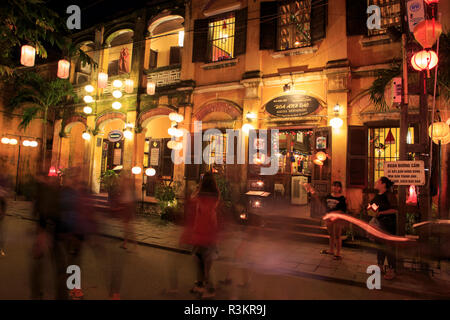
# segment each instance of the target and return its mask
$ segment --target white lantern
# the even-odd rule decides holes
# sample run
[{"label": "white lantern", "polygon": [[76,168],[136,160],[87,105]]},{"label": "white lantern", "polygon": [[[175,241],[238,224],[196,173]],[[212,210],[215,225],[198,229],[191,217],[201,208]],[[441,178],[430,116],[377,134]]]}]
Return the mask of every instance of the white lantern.
[{"label": "white lantern", "polygon": [[93,110],[92,109],[90,106],[86,106],[83,108],[83,112],[87,114],[91,114]]},{"label": "white lantern", "polygon": [[177,119],[174,121],[178,122],[178,123],[183,121],[184,120],[184,116],[180,114],[177,114]]},{"label": "white lantern", "polygon": [[169,135],[174,136],[178,138],[182,136],[183,136],[183,132],[180,130],[176,128],[172,127],[168,129],[168,131]]},{"label": "white lantern", "polygon": [[9,139],[9,144],[14,145],[16,145],[18,143],[17,139],[11,138],[13,139]]},{"label": "white lantern", "polygon": [[108,74],[106,73],[99,73],[98,76],[98,88],[106,88],[108,80]]},{"label": "white lantern", "polygon": [[171,140],[169,142],[168,140],[167,147],[170,149],[174,149],[176,142],[177,141]]},{"label": "white lantern", "polygon": [[147,83],[147,94],[149,95],[153,95],[155,94],[155,90],[156,86],[155,82],[149,81]]},{"label": "white lantern", "polygon": [[173,149],[176,150],[181,150],[182,148],[182,143],[180,142],[175,142],[174,146],[173,144]]},{"label": "white lantern", "polygon": [[117,88],[121,88],[123,84],[121,80],[114,80],[113,83],[113,87]]},{"label": "white lantern", "polygon": [[70,63],[70,62],[64,59],[62,59],[58,61],[58,64],[57,77],[62,79],[66,79],[69,77]]},{"label": "white lantern", "polygon": [[148,168],[147,170],[146,168],[145,174],[148,176],[154,176],[156,174],[156,170],[153,168]]},{"label": "white lantern", "polygon": [[112,94],[114,97],[118,99],[122,97],[122,92],[118,90],[114,90]]},{"label": "white lantern", "polygon": [[119,110],[121,108],[122,104],[120,102],[116,101],[112,103],[112,108],[116,110]]},{"label": "white lantern", "polygon": [[85,89],[86,92],[91,93],[94,91],[94,87],[91,85],[86,85],[84,89]]},{"label": "white lantern", "polygon": [[1,143],[4,144],[9,144],[10,139],[5,137],[4,137],[1,139]]},{"label": "white lantern", "polygon": [[125,80],[125,92],[128,93],[132,93],[134,89],[134,81],[130,79],[126,79],[128,80]]},{"label": "white lantern", "polygon": [[177,113],[173,112],[172,111],[169,115],[169,119],[174,122],[176,122],[177,117]]},{"label": "white lantern", "polygon": [[330,124],[333,128],[337,129],[340,128],[343,124],[343,120],[341,118],[337,117],[334,118],[330,120]]},{"label": "white lantern", "polygon": [[92,96],[86,95],[88,96],[86,96],[82,99],[87,103],[92,103],[94,101]]},{"label": "white lantern", "polygon": [[84,140],[90,140],[91,136],[88,132],[83,132],[82,137]]},{"label": "white lantern", "polygon": [[22,144],[24,144],[22,145],[26,147],[30,146],[30,141],[26,140],[24,140]]},{"label": "white lantern", "polygon": [[21,61],[20,59],[21,64],[25,66],[30,67],[34,66],[35,62],[35,57],[36,49],[33,47],[29,45],[23,45],[21,48]]},{"label": "white lantern", "polygon": [[124,133],[124,137],[129,140],[132,139],[133,135],[132,131],[128,130],[125,130]]},{"label": "white lantern", "polygon": [[38,142],[36,141],[30,141],[30,146],[33,147],[37,147],[38,146]]},{"label": "white lantern", "polygon": [[132,168],[132,173],[136,175],[141,173],[142,171],[143,170],[139,167],[137,166]]},{"label": "white lantern", "polygon": [[182,31],[179,31],[178,36],[178,45],[179,47],[183,47],[184,43],[184,30],[180,30]]}]

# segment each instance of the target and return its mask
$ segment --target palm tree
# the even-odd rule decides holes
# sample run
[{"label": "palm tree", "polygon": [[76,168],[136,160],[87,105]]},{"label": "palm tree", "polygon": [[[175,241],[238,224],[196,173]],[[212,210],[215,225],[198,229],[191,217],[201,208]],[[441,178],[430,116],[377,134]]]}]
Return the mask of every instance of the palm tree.
[{"label": "palm tree", "polygon": [[43,123],[42,146],[43,159],[42,170],[45,170],[47,143],[47,124],[49,112],[53,112],[56,114],[69,103],[73,102],[77,97],[71,83],[67,80],[58,79],[50,80],[43,78],[40,74],[32,72],[27,72],[15,77],[15,87],[14,94],[7,107],[11,111],[19,107],[24,107],[23,111],[22,120],[19,127],[25,130],[33,119],[37,119],[41,114]]}]

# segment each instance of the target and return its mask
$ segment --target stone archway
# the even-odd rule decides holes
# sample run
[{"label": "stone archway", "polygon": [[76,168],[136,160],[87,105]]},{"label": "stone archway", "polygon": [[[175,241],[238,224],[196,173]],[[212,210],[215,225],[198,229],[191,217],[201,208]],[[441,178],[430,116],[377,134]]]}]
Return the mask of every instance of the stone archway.
[{"label": "stone archway", "polygon": [[137,122],[138,126],[143,128],[152,118],[159,116],[168,116],[171,112],[175,112],[177,111],[167,107],[161,107],[161,106],[156,108],[150,109],[145,111],[140,114]]},{"label": "stone archway", "polygon": [[242,109],[238,105],[231,101],[225,100],[214,100],[216,101],[207,102],[201,107],[192,115],[195,120],[201,121],[209,114],[213,112],[221,112],[230,115],[232,119],[237,119],[242,116]]}]

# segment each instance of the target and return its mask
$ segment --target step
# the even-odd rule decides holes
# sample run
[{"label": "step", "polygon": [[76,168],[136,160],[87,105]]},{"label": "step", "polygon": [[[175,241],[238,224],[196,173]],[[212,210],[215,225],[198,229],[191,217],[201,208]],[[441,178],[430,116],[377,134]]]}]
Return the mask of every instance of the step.
[{"label": "step", "polygon": [[306,217],[292,217],[273,215],[266,215],[264,216],[260,216],[262,220],[266,222],[285,223],[293,225],[295,224],[310,225],[321,226],[321,220],[319,219],[310,218]]},{"label": "step", "polygon": [[291,224],[276,222],[265,222],[264,227],[283,230],[284,231],[294,231],[310,233],[321,234],[327,235],[328,231],[326,227],[318,226],[320,225],[302,224]]}]

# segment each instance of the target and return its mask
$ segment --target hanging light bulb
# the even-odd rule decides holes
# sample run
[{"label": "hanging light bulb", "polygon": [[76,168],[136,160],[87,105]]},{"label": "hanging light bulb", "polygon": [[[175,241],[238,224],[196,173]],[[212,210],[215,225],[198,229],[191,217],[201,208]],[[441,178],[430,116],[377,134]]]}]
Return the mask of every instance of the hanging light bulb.
[{"label": "hanging light bulb", "polygon": [[67,79],[69,76],[70,66],[70,62],[64,59],[62,59],[58,61],[58,64],[57,77],[63,79]]},{"label": "hanging light bulb", "polygon": [[90,140],[91,136],[88,132],[83,132],[82,137],[84,140]]},{"label": "hanging light bulb", "polygon": [[330,120],[330,124],[333,128],[338,129],[343,126],[343,120],[341,118],[337,117],[334,118]]},{"label": "hanging light bulb", "polygon": [[119,101],[116,101],[112,103],[112,108],[116,110],[119,110],[120,109],[122,105]]},{"label": "hanging light bulb", "polygon": [[35,62],[35,56],[36,50],[33,46],[27,45],[23,45],[21,48],[21,57],[20,61],[22,65],[29,67],[30,67],[34,66]]}]

